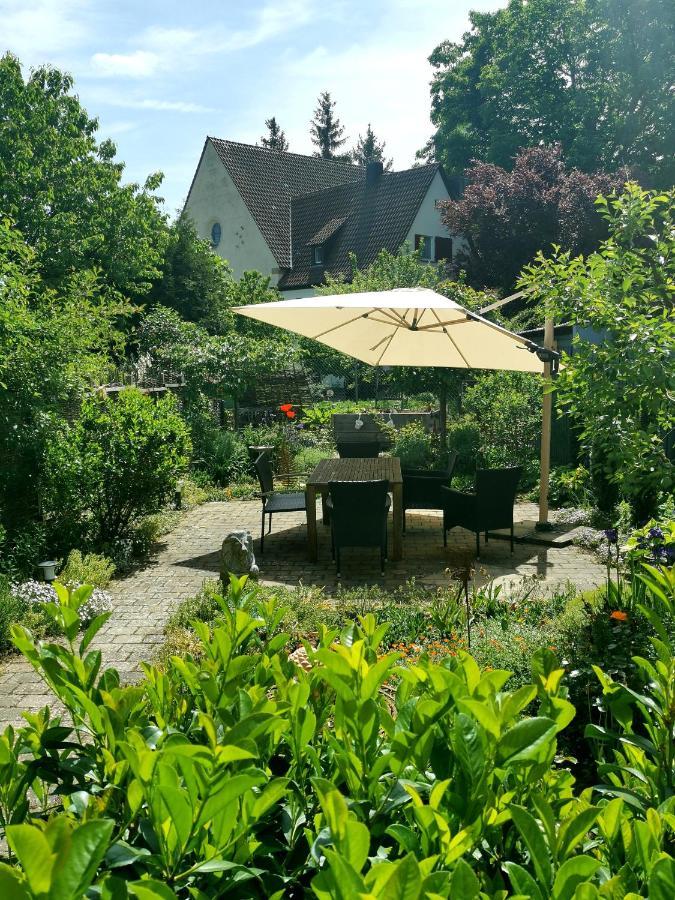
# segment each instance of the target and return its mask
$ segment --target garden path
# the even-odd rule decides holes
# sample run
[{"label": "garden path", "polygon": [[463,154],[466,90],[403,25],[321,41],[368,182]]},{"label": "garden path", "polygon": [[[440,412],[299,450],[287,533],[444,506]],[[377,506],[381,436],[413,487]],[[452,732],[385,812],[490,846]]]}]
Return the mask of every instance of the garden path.
[{"label": "garden path", "polygon": [[[259,536],[260,506],[258,501],[237,501],[205,504],[188,511],[145,568],[112,584],[115,611],[98,636],[95,645],[103,650],[104,664],[116,666],[124,682],[140,677],[139,661],[151,659],[163,641],[163,628],[176,603],[196,593],[204,580],[218,571],[218,550],[226,533],[244,528]],[[388,563],[382,579],[371,551],[344,553],[342,585],[349,586],[370,581],[391,589],[414,576],[419,583],[431,586],[448,584],[446,568],[463,555],[471,555],[475,537],[460,528],[450,532],[448,551],[444,551],[438,514],[409,515],[402,562]],[[492,539],[481,551],[478,576],[482,579],[514,575],[537,576],[550,586],[572,582],[583,591],[602,582],[605,570],[588,553],[575,547],[553,549],[528,545],[516,545],[514,556],[510,556],[508,542]],[[319,526],[319,560],[314,566],[308,563],[304,513],[275,514],[272,534],[266,538],[266,553],[259,561],[262,582],[293,586],[299,583],[325,585],[329,592],[336,587],[335,569],[331,559],[327,530]],[[21,710],[37,710],[48,704],[55,709],[54,697],[22,657],[13,655],[0,664],[0,730],[10,723],[21,723]],[[536,508],[531,504],[518,504],[516,519],[536,518]]]}]

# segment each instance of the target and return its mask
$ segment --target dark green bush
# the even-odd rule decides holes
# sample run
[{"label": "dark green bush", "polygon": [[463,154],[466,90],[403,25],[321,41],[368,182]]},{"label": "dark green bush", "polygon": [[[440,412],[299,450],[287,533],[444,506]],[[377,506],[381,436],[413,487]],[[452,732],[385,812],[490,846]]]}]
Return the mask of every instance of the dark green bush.
[{"label": "dark green bush", "polygon": [[189,459],[190,441],[187,428],[179,414],[175,397],[168,395],[156,401],[135,389],[124,389],[117,397],[99,396],[87,399],[76,422],[55,432],[46,450],[45,463],[44,503],[55,535],[72,546],[90,546],[95,549],[108,546],[129,536],[136,521],[142,516],[158,511],[174,490],[179,476],[184,470]]},{"label": "dark green bush", "polygon": [[477,456],[480,443],[480,435],[478,426],[472,416],[466,415],[448,423],[447,434],[447,446],[450,451],[456,451],[458,455],[455,467],[456,475],[474,477],[477,465]]},{"label": "dark green bush", "polygon": [[437,437],[425,429],[420,422],[411,422],[395,432],[390,452],[392,456],[400,458],[402,469],[430,469],[439,463],[439,443]]}]

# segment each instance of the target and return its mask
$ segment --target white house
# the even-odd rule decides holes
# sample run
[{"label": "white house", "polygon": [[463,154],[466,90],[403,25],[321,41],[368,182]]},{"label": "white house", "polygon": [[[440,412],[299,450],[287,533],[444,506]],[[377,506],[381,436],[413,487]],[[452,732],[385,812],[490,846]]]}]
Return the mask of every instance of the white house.
[{"label": "white house", "polygon": [[381,163],[370,163],[365,169],[342,161],[278,151],[209,137],[206,141],[183,211],[192,219],[199,235],[210,241],[214,251],[227,260],[238,278],[247,270],[256,270],[270,276],[272,283],[288,297],[312,294],[327,273],[350,277],[349,254],[354,253],[361,268],[371,263],[383,248],[395,253],[405,243],[422,250],[422,256],[430,261],[453,260],[453,240],[442,223],[437,203],[455,195],[455,185],[437,164],[422,166],[399,172],[383,172]]}]

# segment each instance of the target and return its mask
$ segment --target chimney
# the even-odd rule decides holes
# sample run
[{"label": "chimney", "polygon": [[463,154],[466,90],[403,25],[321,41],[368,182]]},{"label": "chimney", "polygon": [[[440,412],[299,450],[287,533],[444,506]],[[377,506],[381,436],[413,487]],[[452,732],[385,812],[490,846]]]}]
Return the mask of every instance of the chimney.
[{"label": "chimney", "polygon": [[376,184],[383,173],[383,163],[378,160],[370,160],[366,166],[366,186],[371,186]]}]

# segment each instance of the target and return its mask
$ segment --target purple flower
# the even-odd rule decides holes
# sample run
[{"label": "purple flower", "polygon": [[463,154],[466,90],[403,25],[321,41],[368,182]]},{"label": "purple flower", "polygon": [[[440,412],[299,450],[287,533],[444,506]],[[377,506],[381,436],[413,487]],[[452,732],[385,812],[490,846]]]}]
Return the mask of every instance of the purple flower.
[{"label": "purple flower", "polygon": [[618,543],[618,532],[616,528],[609,528],[604,531],[605,536],[609,543]]},{"label": "purple flower", "polygon": [[659,539],[659,540],[663,538],[663,533],[662,529],[657,526],[650,528],[648,533],[649,537],[653,539]]},{"label": "purple flower", "polygon": [[665,548],[665,555],[667,559],[672,561],[675,560],[675,546],[670,545]]}]

